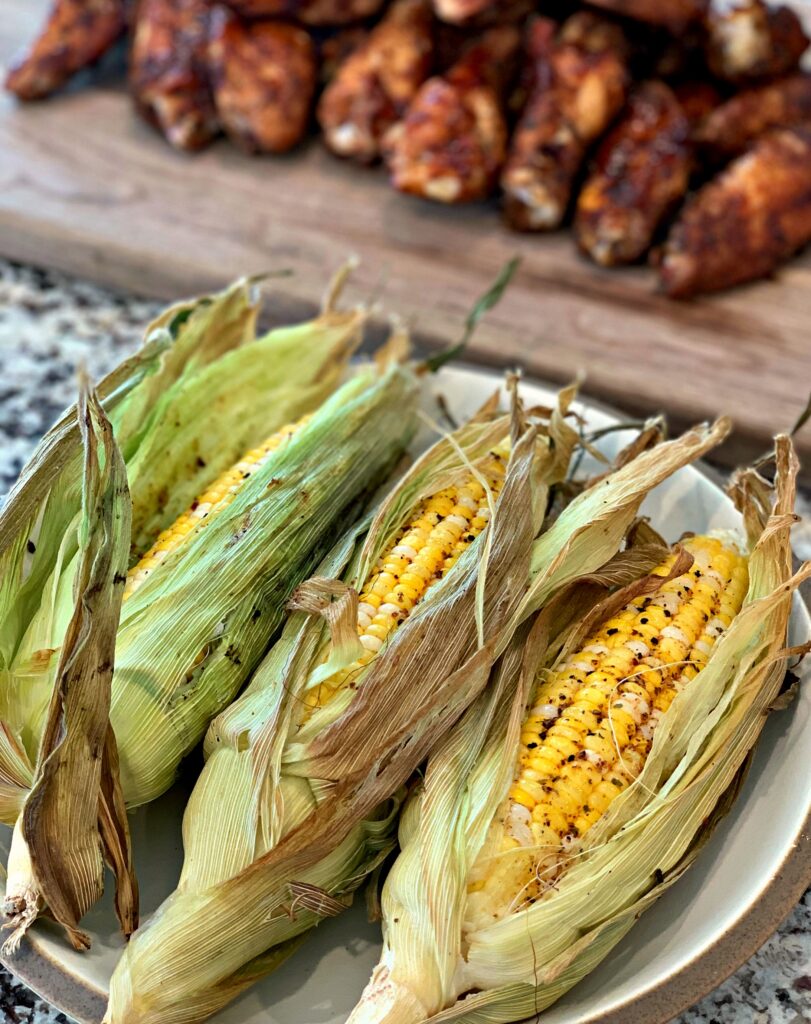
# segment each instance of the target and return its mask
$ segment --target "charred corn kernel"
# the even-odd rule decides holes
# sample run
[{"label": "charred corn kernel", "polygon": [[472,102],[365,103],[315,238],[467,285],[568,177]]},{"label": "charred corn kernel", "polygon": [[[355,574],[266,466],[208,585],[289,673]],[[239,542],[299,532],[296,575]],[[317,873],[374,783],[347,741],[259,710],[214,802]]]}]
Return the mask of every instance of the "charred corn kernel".
[{"label": "charred corn kernel", "polygon": [[[581,648],[551,672],[540,673],[523,726],[515,776],[501,821],[502,836],[516,802],[532,815],[533,828],[542,829],[548,847],[557,837],[557,846],[565,850],[592,827],[643,769],[659,720],[679,692],[708,660],[714,643],[740,609],[748,586],[745,556],[713,537],[694,537],[684,544],[695,560],[688,573],[662,585],[656,593],[636,599],[586,640]],[[532,852],[520,896],[502,892],[504,881],[497,870],[485,874],[485,882],[471,898],[486,920],[499,915],[518,897],[522,903],[537,897],[562,868],[561,853]],[[666,576],[674,563],[673,555],[655,571]]]},{"label": "charred corn kernel", "polygon": [[[404,526],[389,549],[381,555],[360,596],[358,615],[358,637],[366,652],[363,658],[312,689],[305,698],[305,718],[356,679],[361,669],[370,663],[399,625],[420,601],[432,584],[446,574],[459,556],[483,530],[489,518],[488,491],[472,476],[457,487],[447,488],[423,500],[409,523]],[[491,494],[497,498],[503,483],[503,469],[508,450],[505,446],[495,450],[483,470]]]},{"label": "charred corn kernel", "polygon": [[552,803],[547,801],[547,802],[537,804],[532,810],[532,818],[540,824],[553,830],[559,838],[566,833],[568,823],[566,817],[556,804]]},{"label": "charred corn kernel", "polygon": [[123,595],[124,600],[129,598],[168,555],[180,547],[201,524],[215,516],[233,501],[247,479],[263,465],[267,458],[300,431],[313,418],[309,414],[294,423],[285,425],[271,435],[260,445],[246,453],[242,458],[208,487],[186,511],[170,526],[162,532],[152,546],[129,572]]}]

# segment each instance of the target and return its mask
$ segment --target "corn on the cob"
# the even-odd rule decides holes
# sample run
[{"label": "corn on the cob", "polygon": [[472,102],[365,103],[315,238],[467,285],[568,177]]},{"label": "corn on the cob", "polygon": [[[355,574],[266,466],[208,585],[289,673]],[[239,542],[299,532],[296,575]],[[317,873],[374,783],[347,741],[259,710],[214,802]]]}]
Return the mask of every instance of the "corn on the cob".
[{"label": "corn on the cob", "polygon": [[201,493],[183,514],[168,527],[161,532],[152,546],[129,571],[123,597],[126,601],[165,558],[180,547],[195,529],[230,505],[247,479],[263,465],[271,454],[276,451],[310,421],[312,415],[306,415],[295,423],[286,425],[277,430],[260,445],[252,449]]},{"label": "corn on the cob", "polygon": [[[392,794],[481,689],[498,650],[503,650],[521,620],[581,573],[593,572],[615,553],[646,492],[654,483],[720,439],[727,426],[694,433],[645,454],[576,501],[543,533],[550,483],[564,479],[576,435],[563,416],[573,395],[569,390],[537,439],[516,413],[508,463],[501,484],[505,419],[478,418],[427,454],[385,500],[365,537],[349,536],[298,594],[295,616],[243,695],[213,722],[205,742],[207,761],[184,818],[185,862],[179,886],[151,922],[134,936],[112,978],[108,1024],[187,1024],[204,1019],[280,960],[295,939],[344,904],[385,848]],[[360,643],[360,634],[379,626],[372,634],[374,652]],[[489,523],[483,493],[489,488],[495,508]],[[431,571],[438,575],[419,598],[420,582]],[[375,620],[383,607],[399,626]],[[304,886],[309,898],[304,907],[296,899]],[[191,943],[196,951],[193,966],[186,955]],[[369,828],[376,828],[376,844],[369,845]],[[341,574],[344,584],[322,578]],[[320,616],[305,620],[301,609]],[[356,593],[364,597],[359,615]]]},{"label": "corn on the cob", "polygon": [[503,484],[503,474],[509,454],[509,445],[505,442],[490,453],[487,464],[482,467],[485,484],[471,475],[459,486],[448,487],[423,500],[410,523],[404,526],[387,551],[380,556],[374,572],[366,582],[358,604],[357,631],[363,652],[353,663],[309,691],[304,699],[307,709],[321,708],[342,688],[355,682],[359,674],[373,659],[398,626],[415,608],[433,583],[442,579],[489,522],[492,504],[498,498]]},{"label": "corn on the cob", "polygon": [[[736,794],[734,784],[780,687],[789,653],[784,646],[793,590],[811,575],[811,562],[792,577],[790,537],[797,465],[788,437],[777,439],[775,494],[751,469],[732,488],[746,531],[746,555],[729,540],[693,536],[683,543],[693,565],[685,571],[683,553],[598,605],[585,588],[568,595],[592,624],[604,607],[603,623],[577,642],[577,630],[542,612],[531,629],[515,635],[487,689],[430,757],[422,788],[407,803],[400,826],[400,852],[383,892],[384,954],[349,1024],[403,1024],[523,1020],[546,1008],[599,963],[646,909],[682,874]],[[546,651],[563,651],[547,668]]]},{"label": "corn on the cob", "polygon": [[[131,807],[152,800],[172,785],[179,762],[201,738],[211,718],[235,696],[280,626],[289,592],[314,569],[330,534],[401,455],[415,428],[417,381],[411,370],[382,359],[379,366],[363,367],[338,386],[360,337],[363,312],[340,313],[330,305],[316,321],[255,338],[256,303],[244,282],[229,291],[170,312],[158,322],[145,349],[102,385],[132,493],[132,570],[114,581],[126,591],[116,635],[109,715],[118,745],[123,800]],[[36,848],[44,848],[26,812],[29,788],[43,772],[43,738],[52,732],[54,687],[67,627],[74,612],[73,588],[79,562],[80,447],[70,420],[64,420],[46,439],[0,518],[1,597],[8,612],[0,625],[2,688],[0,695],[0,815],[10,824],[23,812],[16,842],[33,845],[31,874],[38,875]],[[8,894],[7,907],[21,931],[29,922],[36,877]],[[58,894],[41,893],[50,906]]]},{"label": "corn on the cob", "polygon": [[[313,581],[309,605],[303,595],[298,606],[315,610],[314,595],[328,593],[323,608],[339,613],[345,631],[332,619],[330,641],[320,620],[293,615],[282,638],[242,697],[213,723],[206,741],[207,764],[190,802],[184,822],[185,862],[180,885],[151,925],[136,934],[113,979],[107,1019],[112,1022],[201,1020],[237,993],[243,965],[303,933],[346,901],[380,856],[392,847],[393,802],[389,799],[450,715],[467,701],[464,686],[445,695],[441,710],[428,710],[459,660],[476,652],[475,582],[488,548],[504,569],[490,571],[501,620],[523,591],[523,573],[508,568],[514,563],[528,564],[530,466],[549,457],[549,440],[536,444],[530,431],[520,440],[510,466],[509,418],[490,414],[459,429],[453,442],[443,440],[424,456],[387,497],[364,536],[347,539],[322,568],[324,574],[341,572],[360,596]],[[280,901],[286,902],[290,878],[322,890],[322,908],[299,907],[293,915],[275,913],[274,862],[305,835],[307,864],[281,876]],[[191,975],[178,951],[191,932],[203,950],[227,937],[225,955],[207,958],[208,969]],[[500,518],[501,500],[521,503],[524,527]],[[235,902],[252,909],[231,924],[225,917]],[[329,754],[329,742],[352,763],[339,766]],[[258,900],[248,891],[263,875],[266,889]],[[401,730],[411,738],[400,756],[395,751]],[[571,450],[576,434],[560,434],[561,447]],[[316,836],[334,814],[339,815],[320,843]],[[568,458],[556,459],[554,474],[564,474]],[[456,636],[446,636],[450,614],[455,615]],[[495,511],[493,537],[482,537]],[[367,735],[363,744],[353,740],[353,732]],[[464,685],[478,685],[472,671]]]},{"label": "corn on the cob", "polygon": [[[506,913],[531,904],[554,884],[576,844],[641,772],[651,748],[656,727],[674,699],[707,662],[714,643],[740,610],[748,583],[745,556],[715,537],[699,537],[688,540],[684,546],[694,559],[693,567],[649,596],[637,598],[587,639],[582,648],[538,681],[522,728],[516,774],[503,812],[493,829],[497,850],[488,849],[471,871],[466,926],[483,927]],[[677,556],[673,553],[653,574],[667,577]]]}]

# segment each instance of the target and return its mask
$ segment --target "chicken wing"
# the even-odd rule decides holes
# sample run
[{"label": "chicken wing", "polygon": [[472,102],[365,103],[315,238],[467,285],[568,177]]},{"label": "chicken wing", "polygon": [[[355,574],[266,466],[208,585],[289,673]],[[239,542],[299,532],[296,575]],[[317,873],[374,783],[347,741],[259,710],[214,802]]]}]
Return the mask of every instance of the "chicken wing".
[{"label": "chicken wing", "polygon": [[238,14],[247,18],[290,18],[309,26],[344,25],[375,15],[383,5],[384,0],[224,0]]},{"label": "chicken wing", "polygon": [[523,20],[534,8],[533,0],[433,0],[434,9],[438,19],[445,24],[464,26],[474,26],[480,30],[493,25]]},{"label": "chicken wing", "polygon": [[144,117],[159,128],[175,148],[191,150],[202,148],[218,134],[219,124],[208,84],[206,59],[209,7],[207,0],[140,0],[135,20],[130,67],[131,88],[137,106]]},{"label": "chicken wing", "polygon": [[350,26],[345,28],[341,28],[329,34],[320,41],[319,49],[320,77],[321,84],[325,86],[332,82],[344,64],[368,39],[370,31],[362,26]]},{"label": "chicken wing", "polygon": [[492,192],[506,152],[507,128],[503,108],[503,97],[520,40],[519,32],[509,25],[485,32],[448,72],[425,82],[410,105],[404,118],[392,127],[384,138],[383,147],[394,187],[404,192],[447,203],[457,203],[485,198]]},{"label": "chicken wing", "polygon": [[338,155],[371,163],[379,158],[381,140],[385,132],[402,117],[411,101],[431,71],[433,52],[432,15],[428,0],[397,0],[363,45],[347,58],[323,93],[318,106],[318,117],[327,146]]},{"label": "chicken wing", "polygon": [[528,46],[530,58],[534,64],[534,84],[512,139],[509,156],[501,176],[506,220],[516,229],[530,231],[554,229],[561,224],[569,207],[574,181],[583,164],[589,145],[603,133],[622,107],[628,84],[627,57],[621,30],[594,18],[590,25],[579,15],[575,15],[564,26],[559,37],[554,39],[554,24],[540,18],[531,26]]},{"label": "chicken wing", "polygon": [[675,35],[680,35],[691,25],[704,19],[711,0],[588,0],[591,4],[613,14],[650,24],[663,27]]},{"label": "chicken wing", "polygon": [[297,145],[307,132],[312,101],[317,82],[318,70],[314,42],[305,30],[289,23],[272,21],[244,22],[225,8],[219,8],[212,14],[208,52],[209,67],[216,109],[224,130],[235,143],[248,152],[285,152]]},{"label": "chicken wing", "polygon": [[691,135],[694,139],[709,116],[721,103],[723,99],[718,89],[710,82],[702,80],[688,80],[673,84],[673,90],[690,125]]},{"label": "chicken wing", "polygon": [[41,33],[24,54],[12,63],[5,81],[5,88],[24,101],[44,98],[63,86],[73,74],[96,61],[110,48],[125,28],[126,16],[123,0],[55,0]]},{"label": "chicken wing", "polygon": [[811,120],[811,73],[798,73],[771,83],[742,91],[721,105],[706,118],[698,133],[698,142],[720,156],[730,156],[743,152],[751,142],[771,128],[792,126]]},{"label": "chicken wing", "polygon": [[775,130],[763,137],[749,152],[735,160],[720,176],[700,190],[688,203],[679,219],[672,228],[661,258],[660,277],[663,288],[671,297],[684,298],[702,292],[710,292],[768,275],[781,263],[811,240],[811,127]]},{"label": "chicken wing", "polygon": [[728,9],[712,11],[708,20],[706,49],[709,68],[717,77],[737,84],[755,80],[780,76],[796,69],[809,43],[798,15],[787,6],[770,7],[764,0],[744,0],[741,4]]},{"label": "chicken wing", "polygon": [[658,226],[686,194],[691,170],[690,124],[672,90],[660,80],[642,83],[633,91],[622,117],[600,146],[593,169],[578,199],[575,221],[575,232],[580,249],[601,265],[612,266],[636,261],[649,249]]}]

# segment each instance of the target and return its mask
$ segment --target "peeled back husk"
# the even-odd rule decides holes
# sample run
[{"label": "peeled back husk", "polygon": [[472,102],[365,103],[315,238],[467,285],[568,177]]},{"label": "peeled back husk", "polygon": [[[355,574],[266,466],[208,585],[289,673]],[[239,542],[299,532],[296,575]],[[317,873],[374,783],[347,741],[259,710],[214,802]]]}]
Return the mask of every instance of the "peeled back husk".
[{"label": "peeled back husk", "polygon": [[523,720],[536,672],[548,651],[549,629],[539,642],[542,615],[519,647],[509,648],[489,688],[430,759],[423,790],[405,807],[400,832],[402,851],[384,888],[385,947],[380,962],[350,1024],[410,1024],[459,1021],[469,1024],[522,1021],[542,1011],[592,970],[628,931],[636,919],[687,869],[735,796],[746,761],[780,689],[790,652],[784,645],[794,589],[811,574],[809,563],[792,575],[790,543],[797,465],[788,437],[777,439],[775,495],[753,470],[739,476],[733,491],[744,521],[748,548],[750,585],[743,609],[714,647],[708,662],[664,714],[643,770],[583,838],[581,848],[553,887],[528,907],[513,910],[489,926],[463,929],[469,873],[484,843],[489,825],[511,784]]}]

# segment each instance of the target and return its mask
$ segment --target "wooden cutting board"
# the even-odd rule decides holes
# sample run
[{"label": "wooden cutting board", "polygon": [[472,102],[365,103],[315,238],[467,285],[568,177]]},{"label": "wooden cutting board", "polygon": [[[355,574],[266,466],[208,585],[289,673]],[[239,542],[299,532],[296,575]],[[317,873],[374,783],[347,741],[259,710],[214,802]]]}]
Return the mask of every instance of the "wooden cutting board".
[{"label": "wooden cutting board", "polygon": [[[495,205],[447,209],[396,194],[387,185],[383,171],[358,169],[332,158],[314,141],[295,155],[281,158],[247,158],[224,142],[198,156],[177,155],[135,117],[120,81],[110,72],[43,104],[20,106],[5,95],[0,100],[0,255],[59,269],[140,293],[168,298],[221,284],[240,274],[290,267],[296,275],[272,287],[280,317],[311,307],[330,274],[352,253],[363,260],[354,280],[361,293],[378,295],[389,307],[415,318],[417,330],[430,339],[453,339],[474,299],[513,254],[524,257],[516,282],[476,335],[469,357],[495,365],[519,365],[540,378],[561,382],[585,371],[585,392],[636,414],[664,410],[678,426],[727,412],[736,420],[736,436],[723,455],[729,462],[762,452],[772,434],[793,424],[811,392],[811,252],[790,264],[774,279],[716,297],[678,304],[656,294],[649,270],[602,271],[577,256],[569,233],[527,237],[505,231]],[[0,66],[37,30],[48,0],[0,0]],[[811,475],[811,426],[797,438]]]}]

